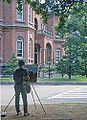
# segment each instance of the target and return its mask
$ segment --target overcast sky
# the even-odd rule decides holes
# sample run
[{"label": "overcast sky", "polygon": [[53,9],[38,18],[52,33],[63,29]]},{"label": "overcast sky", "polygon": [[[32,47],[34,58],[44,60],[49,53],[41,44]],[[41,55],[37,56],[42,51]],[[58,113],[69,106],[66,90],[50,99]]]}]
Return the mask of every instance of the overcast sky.
[{"label": "overcast sky", "polygon": [[41,3],[44,3],[45,1],[46,0],[41,0]]}]

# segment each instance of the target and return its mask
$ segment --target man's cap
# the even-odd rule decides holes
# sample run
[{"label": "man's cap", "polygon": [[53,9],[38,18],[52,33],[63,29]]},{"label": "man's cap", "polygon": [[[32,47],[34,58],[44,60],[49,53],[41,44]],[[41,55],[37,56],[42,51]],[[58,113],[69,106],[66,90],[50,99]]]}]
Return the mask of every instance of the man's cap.
[{"label": "man's cap", "polygon": [[19,60],[18,65],[19,63],[19,66],[25,65],[25,64],[24,60]]}]

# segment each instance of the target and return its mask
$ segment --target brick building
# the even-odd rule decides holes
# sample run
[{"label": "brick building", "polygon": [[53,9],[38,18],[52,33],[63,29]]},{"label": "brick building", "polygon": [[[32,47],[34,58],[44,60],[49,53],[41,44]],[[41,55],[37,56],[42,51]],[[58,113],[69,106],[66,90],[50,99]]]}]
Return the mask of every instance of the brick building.
[{"label": "brick building", "polygon": [[13,0],[10,4],[6,4],[1,1],[3,0],[0,0],[0,64],[2,64],[6,62],[11,56],[14,52],[15,53],[18,59],[23,59],[25,60],[27,64],[47,64],[49,60],[50,61],[52,65],[53,64],[57,63],[60,59],[64,53],[64,51],[61,45],[64,41],[56,37],[55,31],[52,28],[53,25],[57,22],[57,18],[53,15],[51,13],[48,22],[48,23],[46,26],[43,22],[41,15],[37,15],[32,9],[29,5],[23,4],[23,9],[21,13],[18,12],[16,8],[17,5],[16,0]]}]

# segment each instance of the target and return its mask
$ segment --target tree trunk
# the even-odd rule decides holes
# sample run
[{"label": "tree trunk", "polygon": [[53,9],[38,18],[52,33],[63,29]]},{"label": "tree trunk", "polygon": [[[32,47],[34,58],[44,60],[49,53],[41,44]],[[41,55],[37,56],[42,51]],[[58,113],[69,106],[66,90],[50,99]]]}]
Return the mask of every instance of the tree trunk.
[{"label": "tree trunk", "polygon": [[68,75],[69,73],[69,79],[71,79],[72,72],[71,71],[71,67],[70,65],[69,70]]},{"label": "tree trunk", "polygon": [[63,79],[64,75],[62,72],[62,77]]},{"label": "tree trunk", "polygon": [[71,79],[71,73],[69,73],[69,79]]}]

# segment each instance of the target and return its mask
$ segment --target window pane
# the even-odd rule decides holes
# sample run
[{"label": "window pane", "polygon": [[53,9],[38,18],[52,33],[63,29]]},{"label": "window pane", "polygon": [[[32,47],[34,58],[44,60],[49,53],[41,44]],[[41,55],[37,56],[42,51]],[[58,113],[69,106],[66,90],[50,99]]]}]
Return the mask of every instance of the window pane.
[{"label": "window pane", "polygon": [[17,57],[21,57],[23,55],[21,54],[17,54]]},{"label": "window pane", "polygon": [[[23,3],[22,5],[22,11],[21,12],[16,9],[16,19],[19,20],[23,21]],[[18,4],[16,4],[16,7],[18,7]]]},{"label": "window pane", "polygon": [[29,44],[29,57],[32,58],[33,56],[33,44],[32,39],[30,39]]},{"label": "window pane", "polygon": [[56,51],[56,62],[57,64],[60,60],[60,49],[57,48]]},{"label": "window pane", "polygon": [[17,50],[18,55],[19,54],[22,53],[22,50]]},{"label": "window pane", "polygon": [[22,49],[22,41],[18,41],[17,44],[17,49]]},{"label": "window pane", "polygon": [[23,39],[20,37],[18,37],[17,42],[17,57],[23,57]]},{"label": "window pane", "polygon": [[33,21],[33,12],[32,8],[29,8],[29,22],[32,23]]},{"label": "window pane", "polygon": [[22,20],[22,13],[18,14],[20,13],[17,13],[17,20]]}]

